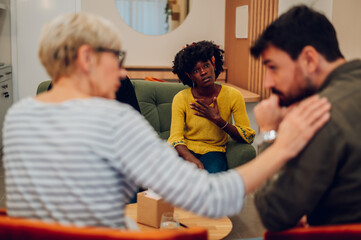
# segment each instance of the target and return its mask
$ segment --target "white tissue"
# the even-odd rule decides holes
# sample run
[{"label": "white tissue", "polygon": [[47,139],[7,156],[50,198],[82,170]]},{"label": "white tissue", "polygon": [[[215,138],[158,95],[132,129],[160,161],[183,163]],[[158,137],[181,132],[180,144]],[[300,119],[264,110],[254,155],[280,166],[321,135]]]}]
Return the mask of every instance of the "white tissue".
[{"label": "white tissue", "polygon": [[157,200],[161,199],[161,196],[154,192],[153,190],[149,189],[148,188],[146,195],[147,197],[152,198]]}]

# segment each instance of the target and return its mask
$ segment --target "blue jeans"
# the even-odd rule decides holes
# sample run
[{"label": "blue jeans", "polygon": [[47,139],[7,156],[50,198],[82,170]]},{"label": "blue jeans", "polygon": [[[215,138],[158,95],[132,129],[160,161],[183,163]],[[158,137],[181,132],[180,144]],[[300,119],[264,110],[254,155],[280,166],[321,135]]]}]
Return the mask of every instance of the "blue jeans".
[{"label": "blue jeans", "polygon": [[201,161],[204,166],[205,169],[210,173],[217,173],[222,171],[226,171],[228,168],[226,154],[225,152],[209,152],[205,154],[199,154],[195,153],[192,151],[190,151],[195,157]]}]

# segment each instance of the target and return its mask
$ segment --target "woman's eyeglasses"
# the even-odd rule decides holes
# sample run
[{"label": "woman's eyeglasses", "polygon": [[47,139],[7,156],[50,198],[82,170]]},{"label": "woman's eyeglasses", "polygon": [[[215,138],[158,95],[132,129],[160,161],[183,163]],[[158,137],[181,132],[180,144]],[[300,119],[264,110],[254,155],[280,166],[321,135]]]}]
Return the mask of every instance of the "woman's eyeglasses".
[{"label": "woman's eyeglasses", "polygon": [[99,47],[95,50],[98,52],[110,52],[117,56],[119,59],[119,68],[123,67],[124,59],[125,61],[126,52],[124,51],[117,50],[108,48],[100,47]]}]

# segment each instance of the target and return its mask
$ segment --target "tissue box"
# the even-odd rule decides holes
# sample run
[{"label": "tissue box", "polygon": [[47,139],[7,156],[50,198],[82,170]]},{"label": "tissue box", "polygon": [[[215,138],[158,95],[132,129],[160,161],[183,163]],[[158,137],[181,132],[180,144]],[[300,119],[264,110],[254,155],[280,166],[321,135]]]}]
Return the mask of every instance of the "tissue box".
[{"label": "tissue box", "polygon": [[143,224],[153,227],[158,228],[160,227],[161,217],[164,212],[174,212],[174,207],[170,204],[164,201],[162,198],[149,195],[148,197],[147,192],[148,191],[144,191],[137,194],[137,222]]}]

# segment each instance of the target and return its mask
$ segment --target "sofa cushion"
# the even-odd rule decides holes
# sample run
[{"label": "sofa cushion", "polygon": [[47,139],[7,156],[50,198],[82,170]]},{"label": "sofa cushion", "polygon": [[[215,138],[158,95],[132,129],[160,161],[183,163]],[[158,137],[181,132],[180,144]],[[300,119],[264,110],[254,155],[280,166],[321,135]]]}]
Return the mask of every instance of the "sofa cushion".
[{"label": "sofa cushion", "polygon": [[256,157],[256,153],[255,149],[251,144],[245,143],[240,143],[235,141],[231,139],[228,140],[226,154],[229,169],[237,167],[255,158]]},{"label": "sofa cushion", "polygon": [[134,87],[142,115],[143,115],[157,132],[161,138],[167,140],[169,136],[170,132],[171,118],[171,111],[173,98],[175,94],[188,87],[180,83],[156,82],[150,82],[142,80],[131,80]]}]

